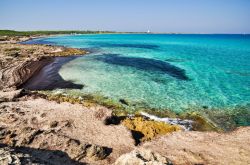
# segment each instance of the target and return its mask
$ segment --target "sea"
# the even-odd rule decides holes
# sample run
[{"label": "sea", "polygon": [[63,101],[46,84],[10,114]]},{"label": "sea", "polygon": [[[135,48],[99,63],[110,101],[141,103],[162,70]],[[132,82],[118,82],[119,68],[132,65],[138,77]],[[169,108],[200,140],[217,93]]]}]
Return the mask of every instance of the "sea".
[{"label": "sea", "polygon": [[238,122],[239,125],[250,125],[250,35],[230,34],[232,35],[194,34],[85,34],[81,35],[65,35],[34,39],[26,42],[28,44],[46,44],[85,49],[91,53],[81,56],[71,57],[67,59],[63,58],[58,58],[51,64],[45,67],[38,77],[33,79],[27,84],[27,88],[49,90],[53,92],[72,92],[78,94],[100,95],[104,97],[118,102],[122,100],[128,106],[142,106],[149,109],[156,109],[162,111],[169,110],[175,113],[182,113],[191,109],[197,111],[205,110],[208,111],[228,111],[235,115],[243,108],[244,112]]}]

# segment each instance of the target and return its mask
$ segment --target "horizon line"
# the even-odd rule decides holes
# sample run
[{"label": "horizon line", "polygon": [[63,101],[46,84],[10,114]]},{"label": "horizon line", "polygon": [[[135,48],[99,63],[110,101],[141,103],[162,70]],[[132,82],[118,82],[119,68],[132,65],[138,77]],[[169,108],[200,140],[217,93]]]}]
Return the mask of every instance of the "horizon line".
[{"label": "horizon line", "polygon": [[181,32],[157,32],[149,31],[151,32],[145,31],[122,31],[104,30],[81,30],[77,29],[73,30],[73,29],[68,30],[70,29],[65,30],[61,29],[60,30],[58,29],[48,30],[50,29],[44,30],[46,29],[32,30],[24,30],[6,29],[0,29],[0,31],[4,31],[4,30],[8,31],[25,32],[34,32],[39,31],[44,32],[49,31],[58,32],[62,31],[67,32],[67,31],[78,32],[88,32],[86,31],[93,32],[102,32],[106,33],[121,34],[123,33],[128,34],[130,33],[131,34],[135,33],[140,34],[195,34],[200,35],[198,34],[215,35],[250,35],[250,33],[222,33],[218,32],[210,33],[196,32],[198,33]]}]

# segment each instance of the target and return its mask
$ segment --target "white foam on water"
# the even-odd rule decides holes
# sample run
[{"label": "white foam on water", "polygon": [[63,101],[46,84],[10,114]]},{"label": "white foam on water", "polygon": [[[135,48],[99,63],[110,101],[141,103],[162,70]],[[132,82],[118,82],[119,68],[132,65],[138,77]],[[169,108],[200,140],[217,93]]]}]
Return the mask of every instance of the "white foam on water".
[{"label": "white foam on water", "polygon": [[193,126],[192,128],[192,125],[194,121],[190,120],[184,120],[177,118],[162,118],[152,115],[149,114],[145,112],[140,112],[141,115],[146,117],[152,120],[157,121],[164,122],[168,124],[175,125],[177,125],[181,127],[186,131],[188,131],[192,130]]}]

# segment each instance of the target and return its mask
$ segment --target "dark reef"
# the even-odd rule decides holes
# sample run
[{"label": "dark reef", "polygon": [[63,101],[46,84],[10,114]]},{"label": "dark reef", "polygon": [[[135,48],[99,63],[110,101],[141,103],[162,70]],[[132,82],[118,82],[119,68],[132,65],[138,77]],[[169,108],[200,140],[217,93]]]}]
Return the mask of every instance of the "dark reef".
[{"label": "dark reef", "polygon": [[117,54],[102,54],[104,55],[96,56],[95,55],[95,59],[103,62],[115,65],[125,66],[129,67],[133,67],[140,70],[151,72],[157,72],[169,75],[180,80],[186,80],[184,81],[190,80],[188,76],[186,75],[185,70],[175,66],[167,62],[162,61],[153,59],[136,57],[128,57]]}]

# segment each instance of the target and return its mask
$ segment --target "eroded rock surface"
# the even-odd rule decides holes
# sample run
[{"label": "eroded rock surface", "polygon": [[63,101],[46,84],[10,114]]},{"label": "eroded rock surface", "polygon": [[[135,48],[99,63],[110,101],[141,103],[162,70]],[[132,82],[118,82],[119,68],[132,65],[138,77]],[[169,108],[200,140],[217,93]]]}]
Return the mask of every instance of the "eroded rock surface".
[{"label": "eroded rock surface", "polygon": [[37,72],[43,67],[47,64],[52,61],[54,56],[60,56],[79,55],[86,54],[86,51],[78,49],[61,47],[56,46],[42,45],[35,45],[13,44],[0,44],[0,90],[6,90],[6,88],[13,88],[17,87],[21,85],[29,79],[33,74]]},{"label": "eroded rock surface", "polygon": [[7,146],[3,144],[0,144],[0,164],[3,165],[53,165],[59,165],[63,164],[68,165],[81,165],[86,163],[80,163],[71,159],[67,154],[67,153],[61,151],[55,150],[49,150],[37,149],[25,147],[13,147]]},{"label": "eroded rock surface", "polygon": [[[17,147],[22,147],[31,148],[35,150],[41,150],[50,152],[55,151],[59,151],[67,155],[70,160],[83,163],[100,164],[109,164],[115,161],[120,155],[133,150],[134,144],[134,140],[131,135],[131,132],[121,125],[115,126],[108,126],[104,124],[104,119],[111,114],[111,111],[103,107],[93,107],[92,109],[88,109],[80,105],[73,105],[69,103],[58,103],[39,98],[35,99],[29,97],[29,96],[25,96],[14,102],[6,102],[0,103],[0,143],[16,148]],[[43,151],[45,160],[50,160]]]},{"label": "eroded rock surface", "polygon": [[172,165],[172,162],[167,158],[157,153],[152,152],[151,150],[141,149],[140,150],[136,149],[130,153],[125,154],[118,158],[114,164],[115,165]]},{"label": "eroded rock surface", "polygon": [[144,143],[141,147],[145,149],[149,149],[167,157],[171,160],[173,164],[181,165],[186,164],[203,164],[226,165],[234,164],[241,165],[246,165],[250,164],[250,127],[241,127],[232,132],[221,133],[213,132],[203,132],[193,131],[179,132],[175,132],[169,135],[165,135],[158,138],[156,138],[149,142]]},{"label": "eroded rock surface", "polygon": [[133,131],[135,137],[136,135],[138,139],[141,142],[149,140],[151,140],[155,137],[161,135],[167,134],[172,132],[181,130],[181,128],[179,126],[173,125],[168,124],[163,122],[150,120],[147,120],[142,117],[135,117],[131,118],[127,118],[121,122],[121,123],[129,129]]}]

